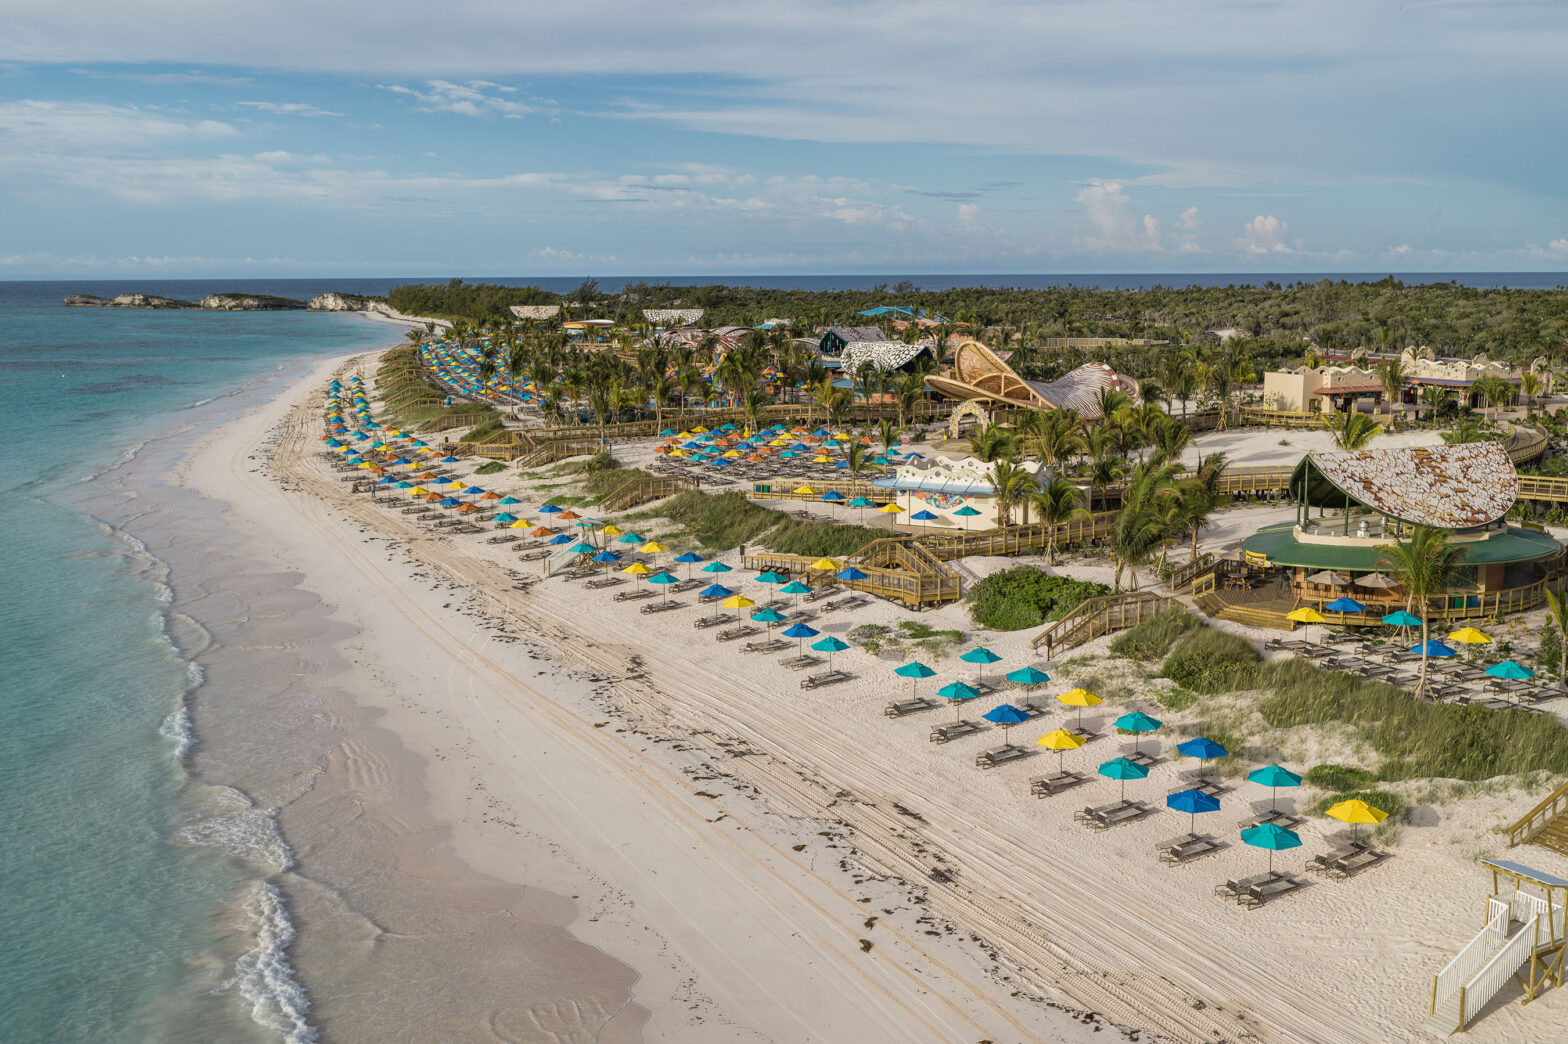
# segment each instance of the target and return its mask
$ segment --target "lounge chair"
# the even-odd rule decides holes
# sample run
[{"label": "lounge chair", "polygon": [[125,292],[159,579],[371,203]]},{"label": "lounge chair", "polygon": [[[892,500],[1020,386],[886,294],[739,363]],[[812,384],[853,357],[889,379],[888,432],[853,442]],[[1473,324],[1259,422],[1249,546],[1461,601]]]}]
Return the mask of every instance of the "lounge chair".
[{"label": "lounge chair", "polygon": [[1133,763],[1145,768],[1151,767],[1159,763],[1161,759],[1157,756],[1141,750],[1136,749],[1132,751],[1123,751],[1122,756]]},{"label": "lounge chair", "polygon": [[808,676],[801,681],[800,687],[804,689],[811,689],[850,680],[855,676],[841,669],[835,669]]},{"label": "lounge chair", "polygon": [[1238,825],[1238,829],[1245,830],[1269,823],[1273,823],[1287,829],[1293,829],[1302,822],[1301,818],[1281,810],[1270,809],[1243,820]]},{"label": "lounge chair", "polygon": [[687,591],[706,586],[706,582],[703,579],[693,578],[692,579],[682,580],[668,587],[672,594],[683,593]]},{"label": "lounge chair", "polygon": [[895,718],[925,710],[935,709],[941,705],[930,697],[919,697],[906,700],[890,702],[884,708],[883,712],[886,717]]},{"label": "lounge chair", "polygon": [[1210,777],[1194,777],[1182,781],[1181,785],[1170,790],[1172,794],[1185,790],[1193,789],[1198,790],[1212,797],[1219,797],[1230,790],[1221,780]]},{"label": "lounge chair", "polygon": [[1067,770],[1044,776],[1035,777],[1030,780],[1030,791],[1036,797],[1048,797],[1089,781],[1088,777],[1075,771]]},{"label": "lounge chair", "polygon": [[492,544],[504,544],[516,542],[519,538],[516,534],[505,533],[492,536],[487,539],[487,543]]},{"label": "lounge chair", "polygon": [[785,640],[775,638],[762,641],[746,643],[742,648],[742,653],[770,653],[784,650],[788,648],[789,642]]},{"label": "lounge chair", "polygon": [[643,614],[654,614],[677,609],[684,607],[687,604],[678,600],[665,600],[641,607],[640,612]]},{"label": "lounge chair", "polygon": [[694,623],[694,628],[701,630],[718,626],[726,622],[726,618],[721,616],[701,616]]},{"label": "lounge chair", "polygon": [[518,560],[525,562],[537,561],[549,557],[550,553],[549,549],[539,549],[519,555]]},{"label": "lounge chair", "polygon": [[1032,756],[1034,751],[1030,748],[1012,744],[1008,744],[982,751],[976,758],[976,767],[983,769],[987,769],[996,767],[1007,762],[1019,760]]},{"label": "lounge chair", "polygon": [[812,603],[826,597],[840,593],[843,589],[835,584],[830,584],[815,588],[812,592],[804,596],[803,600],[807,603]]},{"label": "lounge chair", "polygon": [[748,625],[742,625],[719,632],[718,641],[725,642],[737,640],[758,633],[758,628]]},{"label": "lounge chair", "polygon": [[809,655],[798,655],[794,657],[785,658],[779,661],[780,665],[795,671],[801,670],[816,666],[823,662],[820,658]]},{"label": "lounge chair", "polygon": [[625,583],[626,581],[625,577],[611,575],[602,577],[588,581],[585,587],[592,590],[599,590]]},{"label": "lounge chair", "polygon": [[1074,817],[1092,829],[1101,830],[1137,820],[1149,814],[1152,809],[1138,801],[1122,800],[1112,804],[1084,810]]},{"label": "lounge chair", "polygon": [[654,593],[652,590],[645,588],[639,588],[617,593],[613,599],[618,602],[624,602],[644,599],[653,597]]},{"label": "lounge chair", "polygon": [[1314,856],[1305,863],[1304,869],[1311,873],[1324,873],[1330,865],[1340,860],[1363,851],[1367,847],[1364,843],[1356,842],[1347,842],[1327,852]]},{"label": "lounge chair", "polygon": [[1252,887],[1237,896],[1237,903],[1249,909],[1256,909],[1277,898],[1306,887],[1306,881],[1282,875],[1271,881]]},{"label": "lounge chair", "polygon": [[1201,856],[1218,851],[1226,847],[1223,843],[1206,836],[1193,838],[1182,844],[1159,850],[1158,857],[1159,861],[1168,865],[1177,865],[1188,862]]},{"label": "lounge chair", "polygon": [[1366,848],[1361,851],[1346,855],[1329,863],[1325,868],[1326,876],[1337,879],[1353,876],[1380,863],[1389,857],[1389,853]]},{"label": "lounge chair", "polygon": [[981,731],[982,727],[979,723],[971,720],[963,720],[932,727],[929,738],[930,742],[943,743]]},{"label": "lounge chair", "polygon": [[1248,892],[1251,888],[1262,885],[1287,876],[1283,871],[1270,871],[1262,874],[1235,880],[1230,880],[1221,885],[1215,887],[1214,892],[1215,896],[1239,900],[1240,896]]}]

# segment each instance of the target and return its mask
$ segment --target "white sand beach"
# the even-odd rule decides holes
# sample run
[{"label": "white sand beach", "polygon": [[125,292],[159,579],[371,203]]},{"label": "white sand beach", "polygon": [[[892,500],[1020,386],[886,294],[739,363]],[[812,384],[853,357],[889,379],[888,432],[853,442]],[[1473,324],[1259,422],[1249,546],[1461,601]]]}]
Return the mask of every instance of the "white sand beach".
[{"label": "white sand beach", "polygon": [[[1186,816],[1165,812],[1100,835],[1073,823],[1073,810],[1114,798],[1117,783],[1098,779],[1050,801],[1030,797],[1027,778],[1055,766],[1054,754],[983,772],[973,764],[989,733],[935,746],[926,735],[950,710],[891,721],[881,707],[908,684],[891,673],[899,662],[853,649],[837,657],[854,682],[804,691],[797,675],[692,628],[696,607],[648,617],[631,604],[554,579],[517,591],[514,575],[538,571],[482,537],[439,535],[349,489],[317,454],[324,385],[351,364],[333,359],[259,409],[215,432],[176,471],[178,481],[227,506],[247,556],[295,573],[346,633],[328,680],[360,711],[332,723],[343,735],[325,763],[301,767],[301,803],[314,791],[332,805],[300,819],[299,870],[308,878],[313,854],[362,835],[409,880],[404,899],[417,905],[423,881],[464,908],[472,925],[444,942],[438,963],[404,966],[386,958],[394,932],[321,939],[305,915],[296,947],[301,976],[342,1039],[913,1041],[1082,1041],[1127,1031],[1140,1040],[1325,1042],[1422,1041],[1431,977],[1477,929],[1490,881],[1475,859],[1507,851],[1497,831],[1541,796],[1505,785],[1410,794],[1417,807],[1386,864],[1350,881],[1319,881],[1288,900],[1250,912],[1211,895],[1215,884],[1259,870],[1266,854],[1237,842],[1233,826],[1270,795],[1241,781],[1205,827],[1233,842],[1215,856],[1172,868],[1156,862],[1153,844],[1187,829]],[[555,1007],[527,988],[531,969],[490,960],[480,944],[485,913],[527,904],[531,888],[547,893],[527,915],[572,939],[582,1005]],[[1104,639],[1045,665],[1023,631],[983,636],[1008,670],[1035,663],[1053,675],[1047,694],[1090,682],[1126,692],[1085,716],[1096,724],[1133,708],[1158,710],[1145,694],[1156,684],[1107,659]],[[1523,1008],[1507,988],[1467,1034],[1485,1044],[1568,1039],[1568,995],[1558,990]],[[1294,462],[1322,433],[1217,433],[1197,443],[1248,464]],[[376,1023],[369,996],[332,997],[330,989],[399,989],[413,975],[434,1006],[423,1033]],[[484,1007],[439,1020],[443,976],[485,976]],[[1239,508],[1218,514],[1203,543],[1219,547],[1281,513],[1276,508]],[[876,602],[813,625],[840,637],[854,625],[911,619],[911,612]],[[1159,803],[1192,763],[1165,761],[1127,792]],[[1067,758],[1087,771],[1128,743],[1111,734]],[[1292,864],[1325,847],[1335,824],[1309,818]],[[961,604],[919,615],[931,626],[974,631]],[[440,933],[444,906],[407,916],[401,931]],[[1057,571],[1100,580],[1108,563],[1079,557]],[[1031,738],[1068,720],[1056,710],[1014,732]],[[1534,848],[1524,861],[1563,874],[1568,861]],[[1017,561],[969,559],[959,565],[972,577]],[[975,672],[953,658],[935,662],[944,682]],[[1197,709],[1164,717],[1174,733],[1202,723]],[[523,943],[507,951],[549,963],[549,949]],[[1292,757],[1354,757],[1354,748],[1306,750]],[[1281,794],[1280,804],[1303,808],[1315,794]]]}]

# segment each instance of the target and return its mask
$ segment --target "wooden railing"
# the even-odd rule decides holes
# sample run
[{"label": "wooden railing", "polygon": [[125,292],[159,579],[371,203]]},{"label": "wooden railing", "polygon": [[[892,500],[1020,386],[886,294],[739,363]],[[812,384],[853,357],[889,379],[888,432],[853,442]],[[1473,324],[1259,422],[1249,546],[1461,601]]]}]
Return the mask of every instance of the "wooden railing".
[{"label": "wooden railing", "polygon": [[1538,501],[1559,502],[1568,501],[1568,478],[1530,475],[1518,475],[1519,491],[1518,500]]},{"label": "wooden railing", "polygon": [[1537,459],[1546,453],[1549,443],[1549,438],[1544,432],[1534,426],[1509,424],[1510,434],[1504,441],[1503,445],[1510,458],[1516,465]]},{"label": "wooden railing", "polygon": [[696,483],[682,478],[652,478],[648,479],[634,479],[618,487],[602,500],[599,505],[600,512],[607,513],[625,510],[632,507],[678,493],[699,488]]},{"label": "wooden railing", "polygon": [[1169,587],[1174,591],[1179,593],[1185,588],[1190,588],[1194,581],[1200,574],[1213,570],[1219,557],[1211,552],[1205,552],[1195,559],[1177,568],[1171,575],[1168,582]]},{"label": "wooden railing", "polygon": [[[913,608],[919,609],[955,601],[961,597],[961,577],[944,565],[899,541],[878,541],[850,557],[850,561],[867,577],[863,580],[833,581],[843,586],[892,600],[901,601]],[[760,552],[744,555],[743,567],[749,569],[774,569],[796,574],[806,573],[817,557]],[[875,564],[860,557],[863,553],[893,563],[887,565]],[[899,545],[898,549],[883,548],[878,545],[889,544]]]},{"label": "wooden railing", "polygon": [[[897,492],[888,488],[875,486],[864,480],[859,481],[810,477],[783,479],[755,479],[749,495],[754,499],[819,501],[823,493],[837,492],[849,499],[864,497],[881,505],[895,499]],[[812,493],[797,493],[802,486],[811,488]]]},{"label": "wooden railing", "polygon": [[[997,556],[1029,553],[1045,548],[1048,544],[1051,527],[1036,523],[974,532],[948,532],[915,536],[914,540],[927,548],[939,559],[947,561],[975,555]],[[1101,512],[1055,525],[1056,547],[1061,548],[1108,537],[1116,512]]]},{"label": "wooden railing", "polygon": [[1146,621],[1165,609],[1181,605],[1177,600],[1146,591],[1106,595],[1087,599],[1061,618],[1048,624],[1031,642],[1031,647],[1037,649],[1045,643],[1048,659],[1058,649],[1071,648],[1114,631],[1124,629]]},{"label": "wooden railing", "polygon": [[1555,819],[1568,813],[1568,783],[1565,783],[1509,827],[1509,847],[1515,847],[1528,843]]},{"label": "wooden railing", "polygon": [[1267,426],[1278,426],[1290,428],[1317,428],[1321,426],[1323,414],[1319,412],[1275,409],[1266,407],[1243,406],[1240,410],[1240,418],[1243,423],[1259,424]]}]

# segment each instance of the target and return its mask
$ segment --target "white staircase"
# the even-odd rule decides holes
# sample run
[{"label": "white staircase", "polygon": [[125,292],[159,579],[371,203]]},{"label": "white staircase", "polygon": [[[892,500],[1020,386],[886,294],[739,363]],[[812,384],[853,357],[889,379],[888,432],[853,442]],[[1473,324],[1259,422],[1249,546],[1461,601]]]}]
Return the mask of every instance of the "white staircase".
[{"label": "white staircase", "polygon": [[[1427,1029],[1442,1035],[1451,1035],[1469,1024],[1535,950],[1538,943],[1538,931],[1547,912],[1544,900],[1516,890],[1506,901],[1494,896],[1488,900],[1488,920],[1486,925],[1433,980],[1431,1016],[1423,1023]],[[1518,930],[1510,933],[1511,921],[1522,922]]]}]

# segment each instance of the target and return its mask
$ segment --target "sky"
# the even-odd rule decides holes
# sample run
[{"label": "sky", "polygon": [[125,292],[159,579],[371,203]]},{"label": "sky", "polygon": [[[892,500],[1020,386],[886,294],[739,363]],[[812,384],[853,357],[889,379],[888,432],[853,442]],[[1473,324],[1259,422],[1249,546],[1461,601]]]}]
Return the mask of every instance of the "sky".
[{"label": "sky", "polygon": [[273,1],[244,9],[193,0],[8,0],[0,48],[0,278],[382,275],[660,275],[797,273],[1395,272],[1568,271],[1568,142],[1561,109],[1568,92],[1568,10],[1554,0],[1003,2],[516,0]]}]

